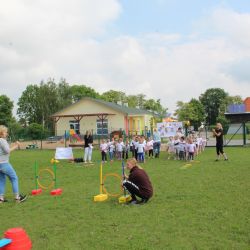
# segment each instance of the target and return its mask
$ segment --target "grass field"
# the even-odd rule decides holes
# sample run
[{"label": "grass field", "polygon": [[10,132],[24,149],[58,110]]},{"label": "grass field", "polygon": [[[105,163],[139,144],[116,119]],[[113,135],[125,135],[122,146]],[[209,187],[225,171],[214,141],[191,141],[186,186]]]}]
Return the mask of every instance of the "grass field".
[{"label": "grass field", "polygon": [[[11,186],[7,180],[6,198],[11,201],[0,205],[0,230],[1,236],[8,229],[14,227],[23,227],[31,238],[34,250],[79,249],[209,249],[250,249],[250,148],[231,148],[225,148],[229,158],[228,162],[223,161],[215,162],[215,148],[209,148],[188,168],[183,168],[185,163],[167,159],[166,152],[162,153],[160,159],[150,159],[143,166],[151,178],[154,188],[154,195],[148,204],[137,206],[122,205],[118,203],[116,198],[110,198],[107,202],[93,203],[93,196],[99,194],[99,163],[86,167],[61,161],[57,168],[58,186],[64,189],[62,196],[52,197],[46,192],[39,196],[29,196],[28,200],[21,204],[16,204],[12,201]],[[33,164],[37,161],[41,169],[48,167],[50,159],[54,156],[54,150],[37,150],[31,151],[20,150],[12,153],[11,161],[16,170],[19,177],[21,192],[29,193],[35,188]],[[121,173],[121,162],[116,162],[112,165],[108,164],[104,165],[104,173]],[[111,177],[105,181],[109,192],[118,192],[119,186],[118,180]],[[99,152],[94,152],[94,161],[100,160]],[[75,157],[82,155],[80,150],[74,150]],[[46,175],[44,181],[46,185]]]}]

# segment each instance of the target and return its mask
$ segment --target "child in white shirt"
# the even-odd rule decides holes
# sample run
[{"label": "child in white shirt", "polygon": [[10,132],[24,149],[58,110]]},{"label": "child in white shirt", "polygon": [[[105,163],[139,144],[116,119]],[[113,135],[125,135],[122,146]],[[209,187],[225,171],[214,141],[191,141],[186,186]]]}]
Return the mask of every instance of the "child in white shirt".
[{"label": "child in white shirt", "polygon": [[144,163],[144,158],[145,144],[144,144],[142,139],[141,138],[138,144],[137,143],[137,148],[138,162]]},{"label": "child in white shirt", "polygon": [[174,159],[175,151],[174,143],[174,139],[172,135],[171,137],[170,135],[169,140],[167,144],[168,159]]},{"label": "child in white shirt", "polygon": [[114,138],[111,139],[113,140],[108,143],[108,148],[109,156],[111,163],[113,161],[114,151],[115,151]]},{"label": "child in white shirt", "polygon": [[179,149],[179,159],[181,160],[185,160],[186,158],[186,144],[184,136],[182,136],[181,138],[180,136]]},{"label": "child in white shirt", "polygon": [[148,155],[150,159],[152,156],[152,159],[154,155],[153,154],[153,146],[154,142],[152,138],[150,136],[147,141],[145,151],[148,151]]},{"label": "child in white shirt", "polygon": [[117,158],[118,160],[122,160],[122,155],[124,144],[122,138],[120,138],[117,144]]},{"label": "child in white shirt", "polygon": [[102,143],[100,144],[100,148],[102,160],[102,162],[107,162],[107,158],[108,144],[104,141],[106,140],[102,140]]},{"label": "child in white shirt", "polygon": [[196,152],[196,145],[194,144],[192,139],[190,138],[188,139],[187,150],[188,156],[188,160],[192,161],[194,160],[194,156]]}]

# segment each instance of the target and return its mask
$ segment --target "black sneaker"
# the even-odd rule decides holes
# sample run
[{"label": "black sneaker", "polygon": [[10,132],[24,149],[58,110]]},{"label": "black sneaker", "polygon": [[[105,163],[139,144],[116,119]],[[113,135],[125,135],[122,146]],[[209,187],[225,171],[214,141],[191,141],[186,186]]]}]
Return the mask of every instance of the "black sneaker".
[{"label": "black sneaker", "polygon": [[27,199],[27,195],[23,195],[19,194],[19,197],[15,199],[17,203],[19,203],[23,202]]}]

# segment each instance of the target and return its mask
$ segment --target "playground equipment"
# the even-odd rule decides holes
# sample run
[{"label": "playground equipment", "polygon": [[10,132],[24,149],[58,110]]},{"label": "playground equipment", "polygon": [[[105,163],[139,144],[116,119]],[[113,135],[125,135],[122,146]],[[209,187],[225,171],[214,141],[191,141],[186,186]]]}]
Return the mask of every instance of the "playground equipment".
[{"label": "playground equipment", "polygon": [[95,196],[94,197],[94,201],[99,202],[100,202],[104,201],[108,199],[108,195],[103,193],[103,187],[104,183],[103,185],[102,170],[102,162],[100,165],[100,194]]},{"label": "playground equipment", "polygon": [[[124,203],[129,202],[132,198],[131,196],[126,194],[126,190],[123,186],[123,196],[119,197],[118,201],[120,202],[118,203]],[[125,180],[125,172],[124,161],[122,161],[122,172],[123,180]]]},{"label": "playground equipment", "polygon": [[32,247],[32,243],[29,237],[23,228],[10,228],[12,229],[8,229],[4,234],[4,238],[0,240],[0,248],[4,250],[30,250]]},{"label": "playground equipment", "polygon": [[75,131],[74,129],[69,129],[71,130],[65,131],[65,140],[69,139],[71,141],[72,139],[78,141],[78,142],[82,142],[81,138],[79,136]]},{"label": "playground equipment", "polygon": [[[45,168],[38,171],[38,166],[36,161],[34,165],[35,177],[35,181],[36,189],[32,190],[31,194],[33,195],[37,195],[41,194],[43,189],[46,190],[50,189],[54,187],[54,189],[49,193],[52,195],[60,195],[62,194],[62,190],[61,188],[57,188],[56,166],[56,162],[60,162],[59,161],[52,159],[51,162],[53,162],[53,171],[49,168]],[[49,183],[50,184],[45,184],[42,182],[42,178],[45,173],[49,175],[51,180]]]}]

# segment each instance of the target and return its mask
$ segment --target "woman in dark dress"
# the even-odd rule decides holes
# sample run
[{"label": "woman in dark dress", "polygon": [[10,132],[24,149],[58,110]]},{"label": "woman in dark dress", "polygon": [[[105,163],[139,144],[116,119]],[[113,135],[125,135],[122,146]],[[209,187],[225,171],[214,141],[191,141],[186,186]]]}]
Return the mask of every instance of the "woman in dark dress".
[{"label": "woman in dark dress", "polygon": [[227,156],[223,149],[223,129],[221,123],[217,123],[216,126],[216,128],[212,130],[213,132],[213,134],[216,139],[216,150],[217,156],[216,160],[217,162],[220,158],[220,155],[223,155],[224,159],[224,160],[228,160]]}]

